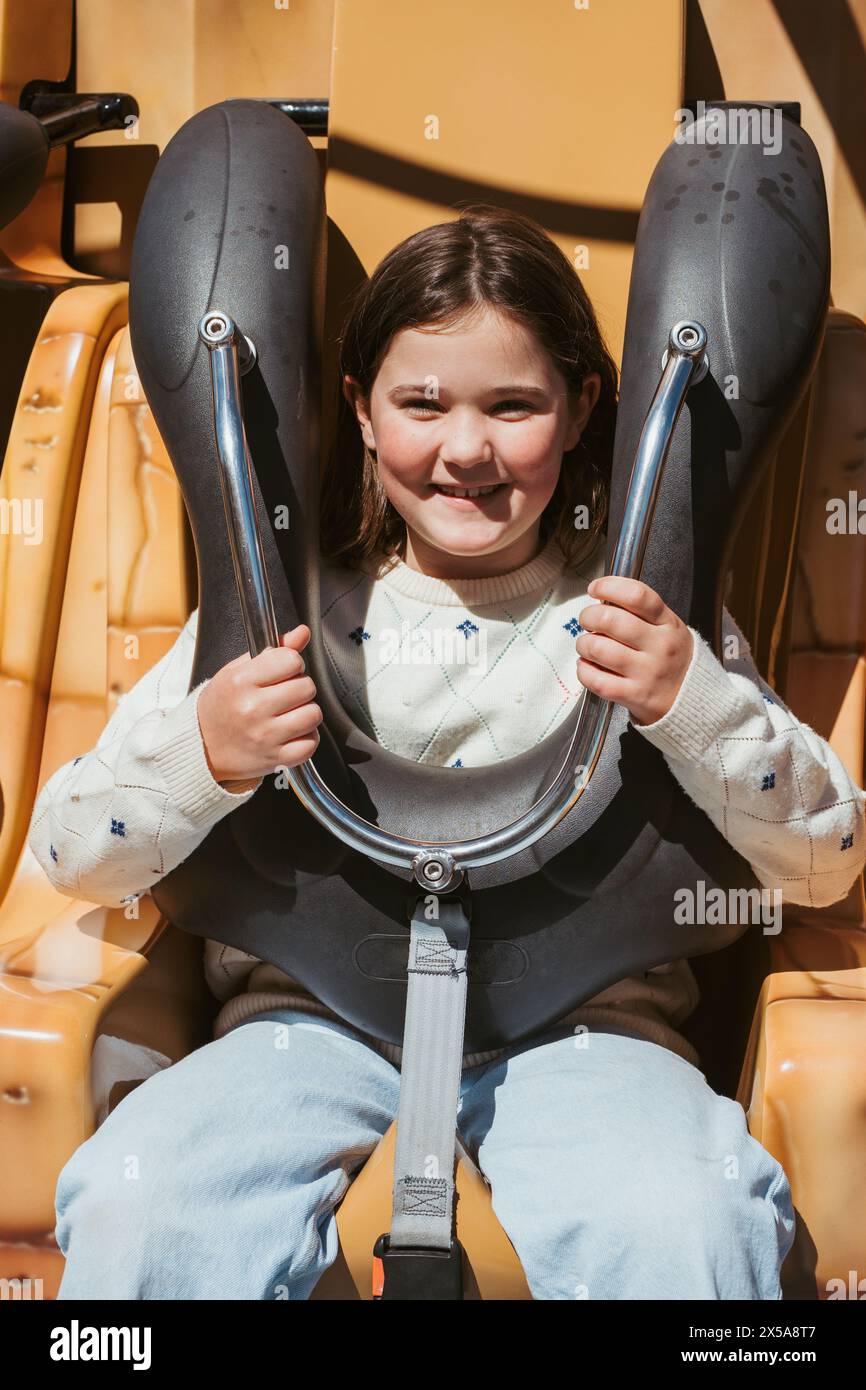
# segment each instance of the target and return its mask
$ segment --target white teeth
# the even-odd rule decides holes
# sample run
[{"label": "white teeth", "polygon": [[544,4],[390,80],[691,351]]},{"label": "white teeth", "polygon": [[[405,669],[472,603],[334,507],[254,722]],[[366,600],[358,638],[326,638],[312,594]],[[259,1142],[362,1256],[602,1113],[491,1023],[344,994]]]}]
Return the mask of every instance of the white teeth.
[{"label": "white teeth", "polygon": [[472,498],[482,495],[487,495],[498,488],[501,484],[494,484],[483,488],[467,489],[461,489],[437,485],[439,489],[447,495]]}]

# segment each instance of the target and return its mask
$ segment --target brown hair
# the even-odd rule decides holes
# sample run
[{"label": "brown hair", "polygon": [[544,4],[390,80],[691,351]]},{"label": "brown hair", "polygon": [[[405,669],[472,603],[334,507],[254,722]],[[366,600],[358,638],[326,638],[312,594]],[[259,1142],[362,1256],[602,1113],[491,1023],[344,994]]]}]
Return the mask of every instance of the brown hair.
[{"label": "brown hair", "polygon": [[[405,554],[406,522],[387,497],[355,416],[341,389],[346,373],[357,380],[366,401],[394,335],[406,328],[449,327],[466,313],[486,305],[502,310],[534,333],[573,392],[579,393],[586,374],[599,372],[601,392],[576,447],[564,454],[558,484],[540,519],[540,538],[544,544],[554,535],[571,567],[591,552],[606,528],[617,401],[617,368],[604,341],[589,296],[564,253],[532,218],[490,205],[475,204],[462,209],[456,219],[429,227],[400,242],[353,294],[340,336],[338,425],[330,463],[322,481],[321,553],[348,568],[365,569],[385,556]],[[586,504],[591,524],[584,531],[574,528],[575,508]]]}]

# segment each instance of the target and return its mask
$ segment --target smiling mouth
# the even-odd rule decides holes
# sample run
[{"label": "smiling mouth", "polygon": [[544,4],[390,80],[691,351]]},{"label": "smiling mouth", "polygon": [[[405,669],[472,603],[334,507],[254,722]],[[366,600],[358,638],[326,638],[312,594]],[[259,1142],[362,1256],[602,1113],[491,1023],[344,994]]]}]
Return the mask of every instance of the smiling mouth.
[{"label": "smiling mouth", "polygon": [[472,488],[461,488],[435,484],[430,485],[434,491],[446,497],[472,500],[493,495],[509,485],[505,482]]}]

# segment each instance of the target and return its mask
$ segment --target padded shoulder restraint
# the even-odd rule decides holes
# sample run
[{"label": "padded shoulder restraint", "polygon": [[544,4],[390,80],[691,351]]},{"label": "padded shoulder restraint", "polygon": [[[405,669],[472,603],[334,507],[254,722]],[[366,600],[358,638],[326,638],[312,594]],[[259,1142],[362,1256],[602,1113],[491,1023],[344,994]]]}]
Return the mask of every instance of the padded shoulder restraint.
[{"label": "padded shoulder restraint", "polygon": [[[336,794],[366,818],[403,835],[440,841],[476,835],[506,824],[535,801],[553,778],[569,745],[578,712],[533,749],[496,766],[460,770],[415,764],[380,747],[353,724],[336,695],[321,641],[318,583],[318,405],[325,213],[318,164],[309,142],[289,118],[263,102],[239,99],[202,110],[181,128],[159,160],[138,222],[131,279],[130,325],[137,368],[184,493],[197,547],[201,604],[192,685],[246,650],[217,474],[207,349],[198,340],[198,321],[210,307],[227,311],[257,346],[258,364],[243,380],[244,405],[267,565],[280,632],[304,620],[314,634],[304,655],[325,717],[315,765]],[[687,396],[663,478],[642,577],[717,647],[725,556],[739,517],[812,372],[820,344],[829,292],[829,231],[821,167],[813,144],[795,122],[779,117],[782,145],[772,156],[759,144],[672,143],[658,162],[641,213],[629,298],[608,549],[611,558],[638,438],[658,381],[671,325],[696,318],[708,331],[709,374]],[[507,860],[471,870],[473,905],[466,1043],[468,1051],[504,1045],[553,1021],[618,979],[661,963],[718,949],[739,937],[747,925],[680,925],[673,920],[677,888],[756,886],[750,868],[679,788],[662,759],[617,706],[599,764],[583,798],[542,840]],[[288,790],[267,778],[252,799],[217,825],[193,854],[152,889],[157,905],[178,927],[240,947],[288,971],[342,1016],[380,1038],[400,1043],[405,1009],[410,874],[352,851],[319,824]],[[290,506],[290,530],[272,528],[278,505]],[[276,269],[278,247],[287,247],[290,269]]]}]

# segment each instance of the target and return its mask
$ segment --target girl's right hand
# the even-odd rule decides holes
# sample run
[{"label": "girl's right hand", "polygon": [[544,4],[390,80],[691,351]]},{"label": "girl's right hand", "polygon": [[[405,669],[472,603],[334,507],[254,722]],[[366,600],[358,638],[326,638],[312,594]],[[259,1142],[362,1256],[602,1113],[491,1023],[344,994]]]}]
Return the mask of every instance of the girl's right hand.
[{"label": "girl's right hand", "polygon": [[305,664],[299,652],[310,640],[311,630],[304,623],[282,636],[282,646],[265,650],[253,659],[248,652],[227,663],[203,686],[197,705],[199,723],[208,764],[216,782],[257,781],[281,766],[294,767],[312,757],[319,743],[318,725],[323,721],[322,710],[313,701],[317,690],[312,679],[304,674]]}]

